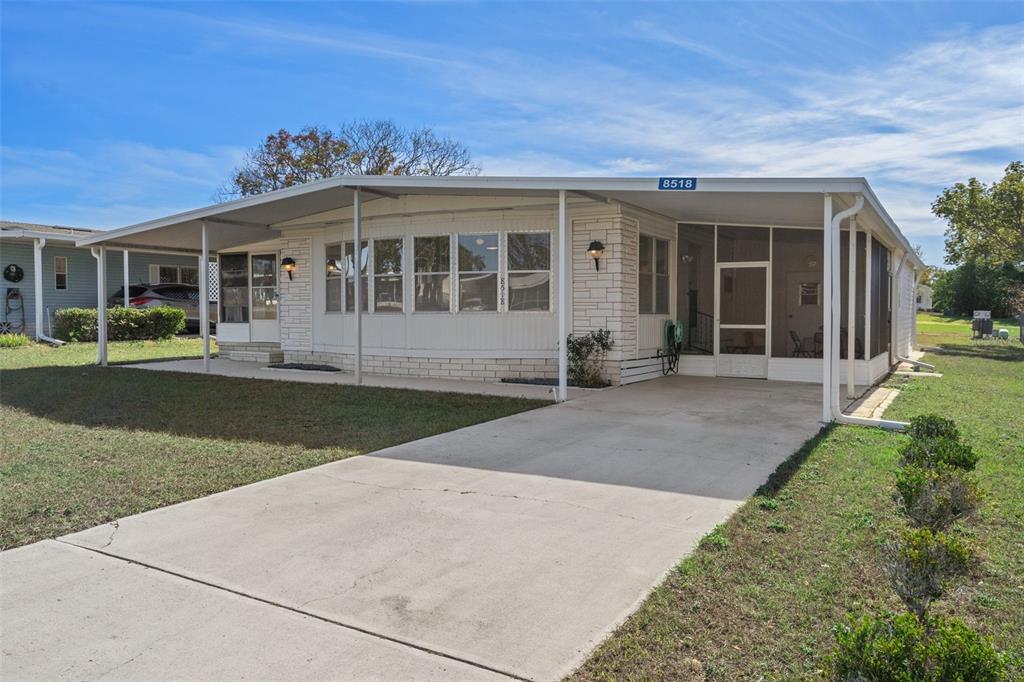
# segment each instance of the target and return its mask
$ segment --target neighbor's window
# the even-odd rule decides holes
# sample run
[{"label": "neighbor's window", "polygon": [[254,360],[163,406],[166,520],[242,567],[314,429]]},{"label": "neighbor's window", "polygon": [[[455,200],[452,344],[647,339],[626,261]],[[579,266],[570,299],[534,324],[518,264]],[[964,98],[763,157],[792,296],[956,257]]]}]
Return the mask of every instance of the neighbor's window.
[{"label": "neighbor's window", "polygon": [[507,238],[507,259],[508,309],[512,311],[547,311],[550,307],[551,258],[550,249],[551,236],[549,232],[536,233],[508,233]]},{"label": "neighbor's window", "polygon": [[462,234],[458,238],[459,286],[459,310],[464,311],[497,311],[498,305],[498,234]]},{"label": "neighbor's window", "polygon": [[641,313],[652,314],[668,314],[670,289],[669,260],[669,242],[644,235],[639,236],[639,309]]},{"label": "neighbor's window", "polygon": [[247,254],[221,254],[220,259],[219,271],[220,275],[220,296],[221,322],[232,323],[247,323],[249,319],[249,291],[248,258]]},{"label": "neighbor's window", "polygon": [[[344,308],[349,312],[355,312],[355,292],[354,288],[355,276],[355,255],[353,242],[345,242],[346,303]],[[362,311],[368,311],[368,260],[369,252],[367,240],[362,240],[360,251],[360,281],[361,306]]]},{"label": "neighbor's window", "polygon": [[179,269],[179,283],[198,286],[199,282],[198,273],[198,266],[181,266]]},{"label": "neighbor's window", "polygon": [[414,310],[419,311],[450,311],[451,280],[450,239],[447,235],[436,237],[414,237]]},{"label": "neighbor's window", "polygon": [[374,290],[375,312],[403,312],[403,279],[402,275],[403,241],[400,237],[393,239],[375,239],[373,247],[374,269]]},{"label": "neighbor's window", "polygon": [[54,256],[54,285],[56,290],[67,290],[68,286],[68,261],[66,256]]},{"label": "neighbor's window", "polygon": [[324,309],[328,312],[340,312],[342,308],[341,303],[343,274],[342,270],[343,266],[341,258],[341,243],[327,244],[325,250],[326,265],[325,290],[325,296],[326,304]]}]

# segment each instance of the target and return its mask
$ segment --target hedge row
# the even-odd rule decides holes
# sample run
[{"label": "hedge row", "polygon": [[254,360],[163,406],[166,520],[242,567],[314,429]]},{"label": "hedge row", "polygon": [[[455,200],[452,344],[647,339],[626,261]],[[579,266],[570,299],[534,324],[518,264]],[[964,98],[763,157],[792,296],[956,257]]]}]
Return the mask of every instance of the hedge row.
[{"label": "hedge row", "polygon": [[[168,306],[146,308],[133,308],[115,307],[107,310],[108,341],[164,339],[171,338],[185,328],[185,314],[183,310]],[[56,338],[67,341],[80,341],[84,342],[97,340],[97,310],[90,308],[64,308],[55,312],[53,333]]]}]

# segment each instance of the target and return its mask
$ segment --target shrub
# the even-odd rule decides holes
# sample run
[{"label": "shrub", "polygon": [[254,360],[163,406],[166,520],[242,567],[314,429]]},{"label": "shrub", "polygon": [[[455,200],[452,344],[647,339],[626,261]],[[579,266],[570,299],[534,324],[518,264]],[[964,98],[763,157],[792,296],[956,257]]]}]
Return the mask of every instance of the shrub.
[{"label": "shrub", "polygon": [[[185,315],[183,310],[167,306],[147,308],[112,308],[108,310],[108,338],[112,341],[162,339],[170,338],[185,328]],[[97,309],[66,308],[56,311],[54,323],[54,334],[57,338],[69,341],[97,341]]]},{"label": "shrub", "polygon": [[939,682],[958,680],[965,682],[998,682],[1010,679],[1008,656],[997,652],[989,641],[957,619],[930,618],[923,623],[910,614],[896,615],[887,614],[879,618],[866,616],[837,627],[835,633],[838,646],[829,663],[832,679],[847,681]]},{"label": "shrub", "polygon": [[0,336],[0,348],[10,348],[28,345],[32,342],[30,338],[23,334],[7,333],[2,333]]},{"label": "shrub", "polygon": [[885,544],[883,548],[883,570],[887,575],[893,588],[911,613],[923,620],[932,601],[942,596],[950,578],[966,571],[972,559],[971,551],[956,538],[924,528],[903,532],[899,539]]},{"label": "shrub", "polygon": [[912,439],[916,440],[926,438],[944,437],[956,440],[960,435],[954,421],[932,414],[912,417],[906,432]]},{"label": "shrub", "polygon": [[915,438],[901,450],[901,460],[904,465],[915,465],[925,467],[932,467],[945,465],[970,471],[974,469],[980,456],[970,446],[955,439],[944,436]]},{"label": "shrub", "polygon": [[965,472],[957,468],[942,464],[930,469],[912,464],[899,469],[896,478],[896,488],[903,511],[913,524],[936,531],[941,530],[953,522],[969,515],[976,510],[982,498],[976,480]]},{"label": "shrub", "polygon": [[568,378],[580,386],[590,387],[606,386],[601,374],[603,361],[612,344],[610,331],[603,329],[599,329],[583,335],[570,335],[567,339]]}]

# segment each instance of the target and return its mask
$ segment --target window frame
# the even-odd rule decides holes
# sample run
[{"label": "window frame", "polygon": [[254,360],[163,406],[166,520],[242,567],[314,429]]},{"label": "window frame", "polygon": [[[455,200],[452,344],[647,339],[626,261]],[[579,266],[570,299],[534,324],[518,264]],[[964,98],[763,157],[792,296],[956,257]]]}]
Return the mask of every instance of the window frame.
[{"label": "window frame", "polygon": [[[69,258],[65,255],[55,255],[53,260],[54,276],[54,291],[69,291]],[[63,261],[63,272],[59,272],[57,265],[58,261]],[[58,282],[58,278],[61,274],[64,278],[64,282],[63,286],[59,286]]]},{"label": "window frame", "polygon": [[[637,296],[638,314],[643,315],[671,316],[672,302],[673,240],[659,237],[653,234],[640,232],[638,236],[637,249]],[[640,288],[645,278],[649,279],[651,290],[651,305],[650,310],[642,310],[640,304]],[[642,253],[641,238],[650,239],[650,254],[651,272],[642,272],[640,266]],[[668,284],[665,305],[666,312],[658,312],[659,300],[657,293],[658,277],[666,277]],[[657,251],[659,242],[665,243],[666,253],[665,264],[666,270],[663,274],[658,272]]]},{"label": "window frame", "polygon": [[[252,320],[251,301],[251,271],[250,252],[223,252],[217,254],[218,276],[218,291],[222,294],[218,296],[217,315],[217,324],[251,324]],[[223,319],[225,306],[223,292],[229,290],[240,289],[244,287],[225,287],[223,280],[224,269],[222,263],[224,256],[233,257],[243,256],[246,265],[245,278],[246,282],[245,289],[245,321],[227,321]]]},{"label": "window frame", "polygon": [[[554,250],[554,230],[541,228],[535,229],[519,229],[505,230],[499,244],[499,253],[502,253],[502,259],[499,263],[499,298],[504,298],[504,307],[498,309],[502,312],[517,314],[528,314],[539,315],[550,314],[554,312],[554,264],[556,260]],[[508,259],[510,252],[508,245],[509,236],[516,234],[546,234],[548,238],[548,270],[512,270],[509,266]],[[548,276],[548,300],[546,309],[540,310],[511,310],[510,305],[511,296],[509,287],[510,275],[515,274],[532,274],[546,272]],[[504,297],[500,294],[505,291]]]},{"label": "window frame", "polygon": [[342,240],[341,258],[346,270],[343,274],[342,313],[356,315],[354,300],[355,287],[362,283],[355,281],[367,277],[367,282],[364,313],[375,313],[373,303],[374,296],[373,283],[373,238],[361,237],[360,243],[366,242],[366,257],[365,262],[359,264],[365,266],[366,275],[356,272],[353,276],[353,307],[349,311],[348,280],[348,263],[346,255],[346,245],[353,244],[353,267],[355,263],[355,242],[353,238]]},{"label": "window frame", "polygon": [[[505,304],[505,281],[503,277],[503,267],[504,255],[502,234],[506,230],[494,229],[492,230],[478,230],[459,232],[454,233],[454,248],[452,254],[456,277],[456,285],[453,289],[453,295],[456,299],[453,305],[454,311],[459,314],[482,315],[492,315],[507,312],[504,308]],[[494,310],[462,310],[461,280],[463,272],[460,267],[459,258],[459,241],[462,236],[490,236],[495,236],[497,245],[496,270],[464,271],[470,274],[475,273],[494,274],[496,278],[496,304]]]},{"label": "window frame", "polygon": [[[410,300],[410,309],[412,313],[440,315],[450,315],[458,312],[457,303],[457,290],[458,286],[457,277],[457,235],[451,232],[441,234],[411,235],[412,242],[411,263],[412,261],[411,276],[412,290]],[[436,276],[438,275],[447,275],[449,279],[449,300],[448,310],[419,310],[416,306],[416,277],[421,276]],[[416,272],[416,239],[446,239],[448,243],[448,270],[444,272]]]}]

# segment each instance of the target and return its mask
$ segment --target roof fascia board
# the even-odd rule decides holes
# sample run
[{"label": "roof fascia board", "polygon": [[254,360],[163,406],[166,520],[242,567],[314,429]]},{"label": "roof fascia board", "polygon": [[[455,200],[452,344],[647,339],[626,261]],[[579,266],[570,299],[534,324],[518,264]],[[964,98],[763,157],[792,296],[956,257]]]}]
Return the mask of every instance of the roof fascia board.
[{"label": "roof fascia board", "polygon": [[0,238],[18,238],[45,239],[48,241],[57,241],[75,244],[76,240],[76,236],[62,233],[52,232],[40,232],[16,228],[14,229],[5,229],[0,232]]}]

